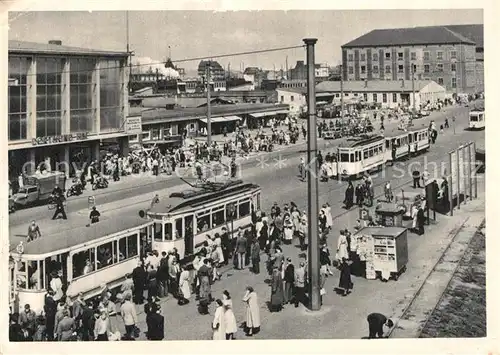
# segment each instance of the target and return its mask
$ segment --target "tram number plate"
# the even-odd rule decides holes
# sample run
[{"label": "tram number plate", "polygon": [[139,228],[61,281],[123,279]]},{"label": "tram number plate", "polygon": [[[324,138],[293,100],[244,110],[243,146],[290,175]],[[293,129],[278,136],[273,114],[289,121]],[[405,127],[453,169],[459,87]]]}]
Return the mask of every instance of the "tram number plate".
[{"label": "tram number plate", "polygon": [[93,196],[89,196],[88,199],[88,206],[89,210],[93,208],[95,205],[95,197]]}]

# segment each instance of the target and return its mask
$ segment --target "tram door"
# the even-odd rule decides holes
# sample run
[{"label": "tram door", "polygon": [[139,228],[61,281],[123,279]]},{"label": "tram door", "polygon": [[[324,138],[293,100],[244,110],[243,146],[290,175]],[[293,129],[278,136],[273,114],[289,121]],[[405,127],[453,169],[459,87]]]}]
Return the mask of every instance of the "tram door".
[{"label": "tram door", "polygon": [[194,242],[193,221],[193,215],[187,215],[185,216],[184,217],[184,233],[185,247],[185,251],[184,255],[192,255],[194,251]]}]

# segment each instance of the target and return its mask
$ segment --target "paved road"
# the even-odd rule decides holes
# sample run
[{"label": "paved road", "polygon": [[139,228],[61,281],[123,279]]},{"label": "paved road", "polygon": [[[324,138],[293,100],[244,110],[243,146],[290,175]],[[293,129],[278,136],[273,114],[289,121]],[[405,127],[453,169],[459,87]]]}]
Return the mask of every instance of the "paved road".
[{"label": "paved road", "polygon": [[[184,184],[178,177],[165,175],[157,177],[140,175],[142,176],[129,176],[116,183],[111,182],[109,188],[92,192],[89,188],[81,196],[68,198],[67,207],[68,212],[80,211],[87,208],[87,198],[92,194],[96,196],[96,204],[101,205],[136,197],[143,196],[145,201],[152,198],[155,192]],[[267,182],[270,176],[274,175],[274,165],[284,164],[289,165],[293,163],[295,169],[298,164],[300,156],[305,156],[305,143],[302,139],[297,145],[278,147],[276,151],[271,153],[262,153],[254,155],[247,159],[242,158],[239,162],[242,173],[242,177],[246,179],[255,175],[256,165],[260,164],[264,171],[259,171],[263,181]],[[450,107],[445,111],[432,113],[430,117],[415,120],[415,125],[427,125],[430,120],[443,121],[445,116],[457,115],[456,129],[459,134],[467,124],[467,109],[463,107]],[[12,227],[24,224],[29,221],[34,219],[38,221],[50,217],[46,206],[39,206],[19,210],[9,216],[9,222]],[[325,153],[328,148],[337,144],[338,140],[331,140],[327,141],[320,139],[317,147]],[[397,121],[385,122],[386,129],[396,126]],[[191,170],[179,173],[190,175]]]}]

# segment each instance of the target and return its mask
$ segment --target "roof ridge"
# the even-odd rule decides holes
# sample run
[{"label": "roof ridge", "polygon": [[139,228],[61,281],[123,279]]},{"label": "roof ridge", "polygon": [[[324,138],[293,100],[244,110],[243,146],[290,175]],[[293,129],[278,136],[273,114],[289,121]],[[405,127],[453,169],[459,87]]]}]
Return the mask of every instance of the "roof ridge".
[{"label": "roof ridge", "polygon": [[477,43],[475,41],[460,34],[454,31],[453,31],[446,27],[443,27],[445,30],[449,32],[455,36],[459,39],[463,41],[469,41],[475,43],[473,44]]}]

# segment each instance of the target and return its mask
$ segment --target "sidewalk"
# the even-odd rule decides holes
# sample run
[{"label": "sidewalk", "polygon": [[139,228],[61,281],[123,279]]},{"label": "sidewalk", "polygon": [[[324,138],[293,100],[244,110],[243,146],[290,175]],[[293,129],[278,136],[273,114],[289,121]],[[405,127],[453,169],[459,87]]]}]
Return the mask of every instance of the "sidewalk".
[{"label": "sidewalk", "polygon": [[[227,290],[232,294],[236,319],[239,325],[245,318],[245,307],[241,301],[246,285],[252,285],[258,294],[261,317],[261,332],[253,338],[260,339],[323,339],[328,338],[359,339],[367,335],[366,316],[372,312],[379,312],[397,318],[400,310],[405,308],[419,288],[422,281],[440,258],[454,232],[473,211],[478,214],[484,214],[484,191],[480,189],[478,199],[468,203],[455,213],[453,217],[438,215],[437,223],[426,227],[426,233],[420,237],[409,232],[408,237],[409,259],[406,272],[401,275],[398,280],[384,283],[379,280],[367,280],[363,278],[353,277],[354,289],[352,294],[347,297],[341,297],[335,294],[334,289],[338,282],[339,273],[336,269],[333,276],[328,277],[325,287],[328,293],[323,297],[323,306],[319,312],[311,312],[301,305],[298,309],[289,305],[279,313],[269,313],[267,305],[270,295],[269,282],[265,267],[266,256],[262,257],[261,275],[255,275],[246,270],[237,271],[230,269],[223,270],[223,278],[212,286],[213,298],[220,298],[223,290]],[[167,340],[211,340],[211,331],[207,325],[213,320],[214,304],[210,306],[211,316],[199,316],[196,307],[197,303],[192,296],[190,304],[180,307],[170,295],[161,301],[163,315],[165,316],[165,332]],[[355,209],[334,220],[334,227],[328,238],[329,249],[334,255],[336,248],[337,238],[340,229],[352,228],[359,212]],[[295,246],[296,240],[292,245],[283,247],[284,254],[292,258],[295,266],[303,256]],[[147,329],[142,306],[138,306],[139,327],[142,331],[139,339],[145,339],[144,333]],[[237,339],[243,339],[242,332],[238,332]],[[119,330],[123,332],[125,328],[120,324]]]}]

